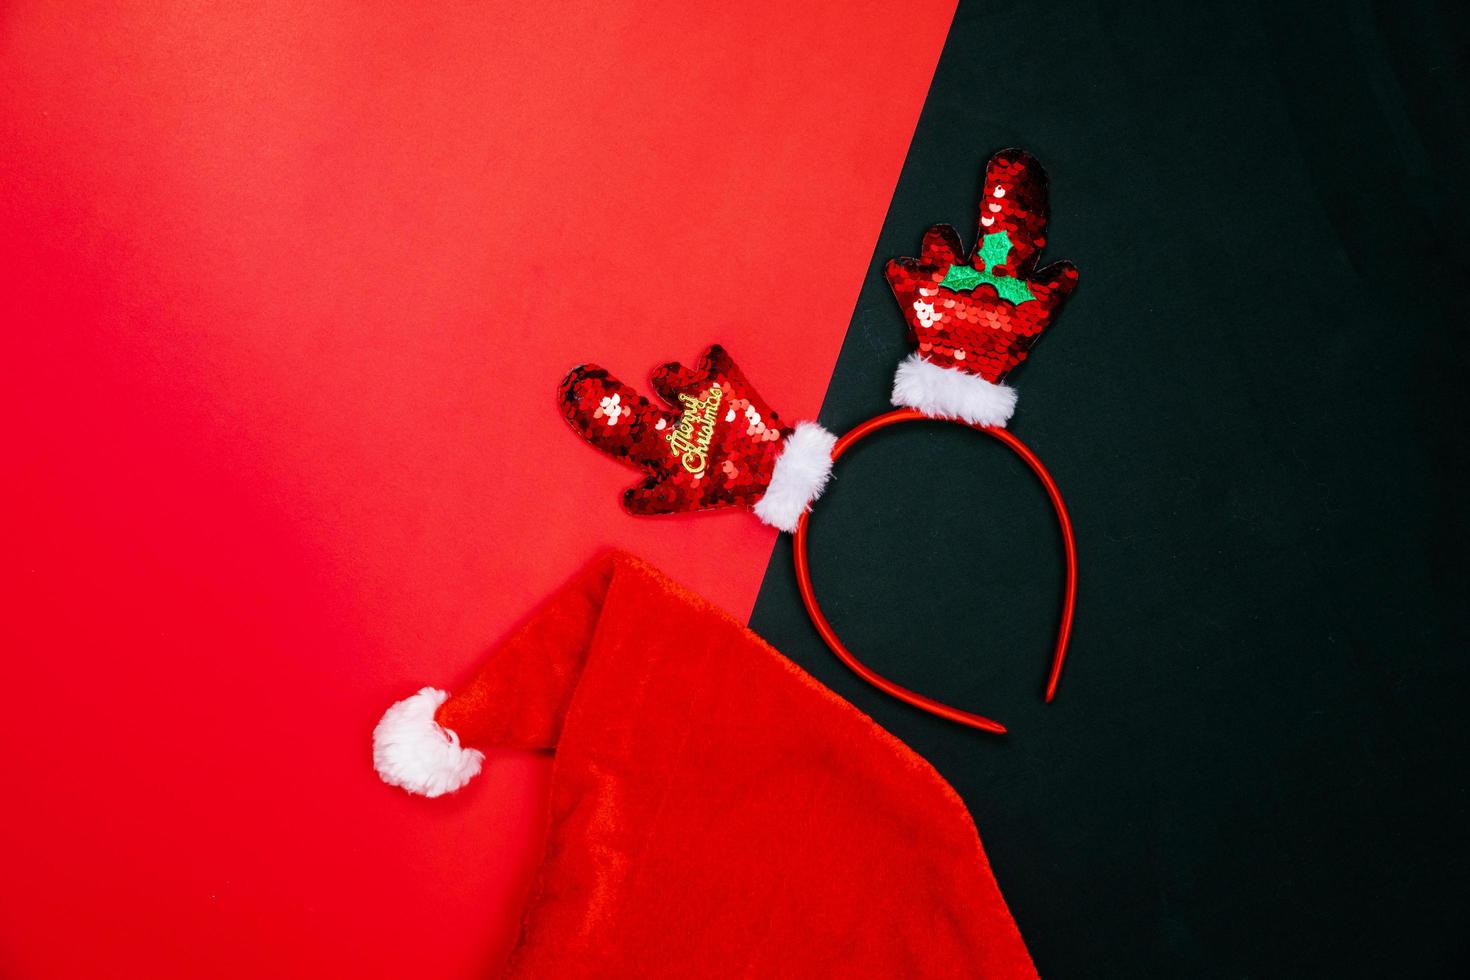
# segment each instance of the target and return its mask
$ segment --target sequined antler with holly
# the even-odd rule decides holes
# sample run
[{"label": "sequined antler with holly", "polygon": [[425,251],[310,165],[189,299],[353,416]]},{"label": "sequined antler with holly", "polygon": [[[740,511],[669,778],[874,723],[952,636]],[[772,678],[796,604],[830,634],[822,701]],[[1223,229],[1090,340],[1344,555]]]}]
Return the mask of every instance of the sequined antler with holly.
[{"label": "sequined antler with holly", "polygon": [[938,418],[951,418],[988,426],[1004,427],[1015,409],[1016,391],[1003,383],[1008,373],[1021,363],[1078,282],[1076,268],[1066,261],[1035,269],[1045,238],[1048,212],[1046,175],[1036,159],[1019,148],[996,152],[987,165],[980,208],[978,241],[968,259],[963,257],[961,238],[950,225],[935,225],[924,235],[920,258],[891,259],[884,272],[907,321],[916,352],[900,364],[895,380],[892,402]]},{"label": "sequined antler with holly", "polygon": [[650,382],[669,407],[652,402],[599,367],[586,364],[572,370],[562,382],[559,398],[563,413],[573,428],[599,450],[645,469],[648,478],[625,492],[623,502],[629,512],[642,515],[687,512],[737,505],[749,506],[763,522],[789,532],[826,484],[831,471],[834,437],[815,422],[786,426],[755,390],[722,347],[712,345],[691,369],[672,362],[655,370]]}]

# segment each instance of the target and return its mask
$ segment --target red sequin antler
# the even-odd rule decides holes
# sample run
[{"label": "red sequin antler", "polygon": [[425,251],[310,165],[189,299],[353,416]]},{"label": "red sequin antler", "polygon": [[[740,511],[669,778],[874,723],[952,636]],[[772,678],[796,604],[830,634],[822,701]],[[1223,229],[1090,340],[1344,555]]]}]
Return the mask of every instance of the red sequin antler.
[{"label": "red sequin antler", "polygon": [[987,425],[1005,425],[1014,409],[1015,392],[1002,383],[1048,326],[1078,281],[1076,268],[1066,261],[1035,269],[1045,239],[1048,211],[1046,176],[1038,161],[1024,150],[1010,149],[997,152],[987,164],[980,207],[978,238],[970,255],[964,258],[959,234],[949,225],[935,225],[925,234],[919,258],[893,258],[884,272],[906,320],[917,352],[901,366],[895,385],[893,402],[934,416]]},{"label": "red sequin antler", "polygon": [[711,346],[692,369],[673,362],[656,369],[650,382],[669,407],[653,403],[597,365],[584,365],[572,370],[561,384],[560,401],[565,416],[575,430],[601,451],[645,469],[648,478],[624,493],[624,508],[635,514],[669,514],[737,505],[750,506],[763,521],[788,531],[821,490],[830,471],[833,437],[811,422],[787,427],[756,391],[722,347]]}]

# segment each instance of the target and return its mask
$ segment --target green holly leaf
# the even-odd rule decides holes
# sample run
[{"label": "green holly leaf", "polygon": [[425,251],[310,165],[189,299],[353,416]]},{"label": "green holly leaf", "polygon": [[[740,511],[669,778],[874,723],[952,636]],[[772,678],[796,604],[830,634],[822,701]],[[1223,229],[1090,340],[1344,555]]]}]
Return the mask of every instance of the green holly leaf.
[{"label": "green holly leaf", "polygon": [[1036,298],[1025,281],[1012,277],[990,277],[986,280],[995,287],[1000,297],[1016,305],[1033,300]]},{"label": "green holly leaf", "polygon": [[988,270],[1004,265],[1012,246],[1007,231],[1001,231],[985,235],[978,251],[978,258],[985,268],[980,269],[958,264],[951,265],[939,285],[957,291],[969,291],[984,283],[991,285],[1001,298],[1017,305],[1035,299],[1027,283],[1015,277],[994,275]]},{"label": "green holly leaf", "polygon": [[969,266],[954,264],[949,267],[940,285],[955,291],[972,290],[982,282],[986,281],[986,275]]},{"label": "green holly leaf", "polygon": [[1004,265],[1012,246],[1008,233],[1004,230],[984,235],[978,253],[981,261],[987,270]]}]

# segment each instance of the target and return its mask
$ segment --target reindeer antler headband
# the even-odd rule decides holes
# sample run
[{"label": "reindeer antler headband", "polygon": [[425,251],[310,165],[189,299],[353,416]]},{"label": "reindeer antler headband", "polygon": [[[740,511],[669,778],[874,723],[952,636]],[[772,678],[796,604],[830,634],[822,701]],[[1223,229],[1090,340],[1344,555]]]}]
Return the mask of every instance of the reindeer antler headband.
[{"label": "reindeer antler headband", "polygon": [[1045,172],[1026,152],[1011,148],[995,154],[987,165],[981,200],[978,239],[967,260],[958,234],[949,225],[935,225],[924,236],[920,257],[890,260],[884,272],[907,321],[915,351],[898,367],[891,399],[898,409],[862,423],[839,440],[814,422],[786,425],[752,387],[722,346],[711,346],[692,369],[671,362],[653,372],[652,387],[671,407],[656,405],[596,366],[586,365],[571,370],[559,389],[563,413],[574,428],[596,447],[646,470],[648,477],[623,495],[626,510],[641,515],[689,512],[739,504],[750,507],[761,521],[794,534],[795,563],[803,602],[822,638],[840,659],[869,683],[925,711],[986,731],[1004,733],[1000,723],[943,704],[903,688],[866,667],[841,642],[817,604],[806,554],[808,514],[827,483],[836,460],[868,434],[898,423],[928,419],[956,420],[999,439],[1025,462],[1043,483],[1061,528],[1067,568],[1062,613],[1045,691],[1047,702],[1054,696],[1071,630],[1077,573],[1074,539],[1061,493],[1038,458],[1004,427],[1015,409],[1016,392],[1003,381],[1022,361],[1078,282],[1076,269],[1066,261],[1035,269],[1045,238],[1048,208]]}]

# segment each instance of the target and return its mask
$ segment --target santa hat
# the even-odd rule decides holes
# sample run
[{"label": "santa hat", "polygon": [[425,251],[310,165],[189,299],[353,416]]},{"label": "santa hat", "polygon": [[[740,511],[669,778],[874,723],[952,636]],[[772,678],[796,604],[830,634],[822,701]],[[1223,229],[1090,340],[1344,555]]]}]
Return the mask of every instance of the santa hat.
[{"label": "santa hat", "polygon": [[506,975],[538,978],[567,976],[1030,977],[1036,973],[992,876],[971,819],[956,794],[927,763],[731,618],[633,558],[615,554],[594,563],[494,652],[467,687],[452,697],[430,687],[389,709],[374,734],[374,763],[385,781],[430,797],[460,789],[481,769],[484,747],[554,749],[549,839]]},{"label": "santa hat", "polygon": [[738,504],[750,507],[761,521],[789,532],[825,487],[831,472],[835,437],[815,422],[786,426],[752,386],[722,346],[711,346],[691,369],[677,363],[664,364],[650,377],[653,388],[671,407],[657,405],[594,364],[574,368],[562,383],[559,398],[564,415],[575,430],[602,452],[645,469],[648,478],[624,493],[624,509],[641,515],[696,511]]},{"label": "santa hat", "polygon": [[884,273],[905,317],[916,351],[899,365],[892,394],[893,405],[911,408],[931,417],[956,419],[973,424],[1003,428],[1015,410],[1017,394],[1003,379],[1020,364],[1077,284],[1079,274],[1070,262],[1056,262],[1036,272],[1035,267],[1044,244],[1048,215],[1047,176],[1037,160],[1021,149],[996,152],[987,165],[980,205],[979,230],[974,249],[966,259],[958,232],[949,225],[933,225],[924,237],[919,257],[889,260]]}]

